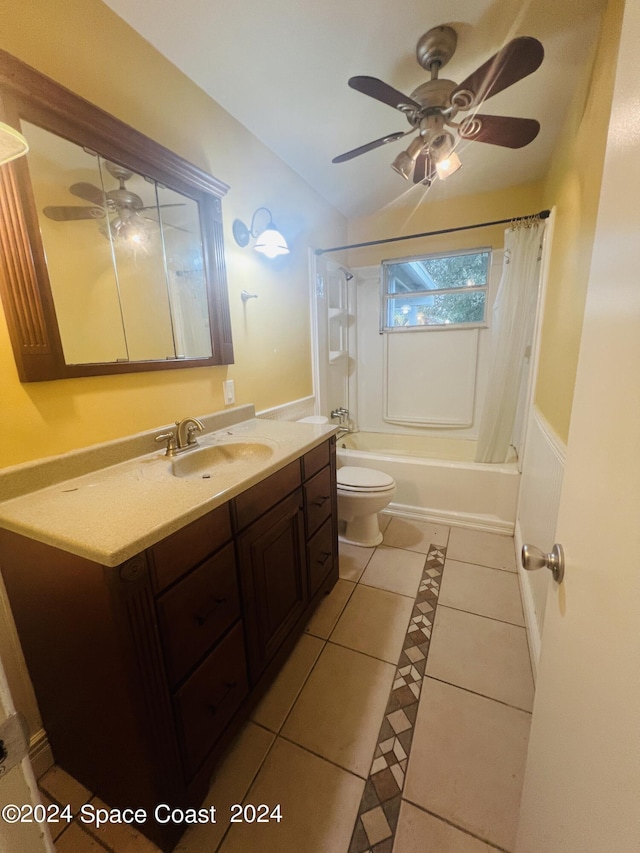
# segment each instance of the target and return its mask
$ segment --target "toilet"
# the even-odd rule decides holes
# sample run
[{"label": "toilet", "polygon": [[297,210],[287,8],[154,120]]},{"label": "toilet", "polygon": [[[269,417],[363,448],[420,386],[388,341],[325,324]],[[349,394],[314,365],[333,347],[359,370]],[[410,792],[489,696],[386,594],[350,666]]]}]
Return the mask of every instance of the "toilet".
[{"label": "toilet", "polygon": [[[346,543],[364,547],[374,547],[382,542],[383,536],[379,528],[377,513],[386,508],[396,493],[396,483],[392,477],[376,469],[356,466],[345,466],[337,469],[338,518],[346,524],[344,533],[339,536],[340,540]],[[301,423],[314,423],[319,424],[328,423],[328,418],[321,416],[310,416],[297,420]]]},{"label": "toilet", "polygon": [[376,469],[354,466],[345,466],[337,470],[338,518],[346,522],[345,532],[339,537],[345,543],[366,547],[378,546],[382,541],[383,536],[379,529],[377,513],[386,508],[396,493],[396,483],[392,477]]}]

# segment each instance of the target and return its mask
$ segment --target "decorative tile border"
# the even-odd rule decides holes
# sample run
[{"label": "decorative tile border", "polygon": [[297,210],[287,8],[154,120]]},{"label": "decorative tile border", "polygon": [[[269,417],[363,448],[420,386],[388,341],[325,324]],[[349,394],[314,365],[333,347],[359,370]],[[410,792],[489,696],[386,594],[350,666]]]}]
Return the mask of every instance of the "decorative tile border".
[{"label": "decorative tile border", "polygon": [[366,782],[348,853],[391,853],[396,831],[402,795],[422,684],[424,678],[431,634],[446,554],[446,547],[431,545],[427,554],[424,569],[377,743],[369,776]]}]

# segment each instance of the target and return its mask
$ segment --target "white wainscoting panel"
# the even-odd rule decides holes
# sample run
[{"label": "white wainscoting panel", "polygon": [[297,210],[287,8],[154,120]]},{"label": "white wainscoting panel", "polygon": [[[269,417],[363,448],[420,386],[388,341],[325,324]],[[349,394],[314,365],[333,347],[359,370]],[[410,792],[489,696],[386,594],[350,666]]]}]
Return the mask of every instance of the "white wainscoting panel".
[{"label": "white wainscoting panel", "polygon": [[317,414],[315,407],[315,397],[311,396],[293,401],[271,408],[256,412],[257,417],[274,420],[293,421],[312,415]]},{"label": "white wainscoting panel", "polygon": [[[548,553],[553,546],[564,470],[566,447],[534,405],[530,414],[521,479],[515,537],[518,556],[524,543],[536,546]],[[527,572],[518,564],[525,619],[527,626],[533,671],[536,676],[548,586],[552,579],[551,572],[542,569],[535,572]]]},{"label": "white wainscoting panel", "polygon": [[478,329],[445,331],[429,330],[405,331],[385,334],[384,421],[416,426],[467,427],[473,424],[478,346]]}]

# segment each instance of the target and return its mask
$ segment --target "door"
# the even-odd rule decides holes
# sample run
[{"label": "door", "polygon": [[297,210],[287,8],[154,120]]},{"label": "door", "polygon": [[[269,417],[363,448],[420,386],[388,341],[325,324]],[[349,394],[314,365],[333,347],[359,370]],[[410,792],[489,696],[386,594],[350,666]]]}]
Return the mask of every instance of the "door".
[{"label": "door", "polygon": [[302,614],[308,599],[306,575],[303,498],[299,489],[281,502],[246,529],[238,539],[241,584],[245,603],[247,650],[252,685],[256,683],[261,673],[287,637]]},{"label": "door", "polygon": [[566,573],[563,585],[551,584],[547,601],[540,662],[516,849],[517,853],[631,853],[640,849],[640,264],[640,134],[634,105],[640,100],[640,81],[637,75],[637,45],[640,40],[640,0],[627,0],[607,147],[556,538],[565,548]]},{"label": "door", "polygon": [[[54,848],[46,824],[39,824],[33,821],[33,815],[28,814],[29,807],[39,803],[39,797],[31,765],[27,757],[3,773],[0,762],[0,807],[3,811],[3,816],[0,820],[0,853],[15,851],[31,851],[35,853],[54,853]],[[8,717],[15,711],[6,680],[3,666],[0,660],[0,725],[4,724]],[[31,822],[13,821],[17,809],[11,807],[20,807],[23,816],[32,818]],[[9,811],[6,819],[4,810],[8,807]],[[1,750],[4,754],[4,743]]]}]

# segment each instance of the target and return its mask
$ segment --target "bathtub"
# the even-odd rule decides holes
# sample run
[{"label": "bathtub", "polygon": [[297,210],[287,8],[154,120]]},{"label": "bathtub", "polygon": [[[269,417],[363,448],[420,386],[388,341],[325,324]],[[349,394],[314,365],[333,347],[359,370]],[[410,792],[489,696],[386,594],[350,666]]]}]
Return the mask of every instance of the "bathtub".
[{"label": "bathtub", "polygon": [[386,511],[395,515],[457,526],[467,526],[498,533],[513,534],[519,483],[519,473],[515,456],[504,464],[474,463],[475,442],[470,440],[363,432],[343,436],[338,439],[337,456],[338,467],[351,465],[375,468],[392,476],[398,485],[395,498]]}]

